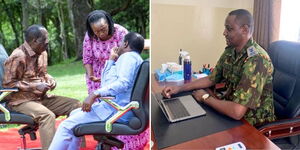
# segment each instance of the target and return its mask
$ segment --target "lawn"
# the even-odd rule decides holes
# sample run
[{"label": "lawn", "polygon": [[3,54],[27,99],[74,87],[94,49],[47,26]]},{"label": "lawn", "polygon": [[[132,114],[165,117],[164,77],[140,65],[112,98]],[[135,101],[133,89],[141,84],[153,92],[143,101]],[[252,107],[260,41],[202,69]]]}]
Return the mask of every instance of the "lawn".
[{"label": "lawn", "polygon": [[83,66],[81,61],[75,61],[77,62],[71,61],[70,61],[56,65],[50,66],[48,68],[48,73],[53,76],[57,83],[56,87],[53,91],[49,92],[52,94],[69,97],[82,101],[87,97],[87,90],[85,82],[85,71],[84,66]]}]

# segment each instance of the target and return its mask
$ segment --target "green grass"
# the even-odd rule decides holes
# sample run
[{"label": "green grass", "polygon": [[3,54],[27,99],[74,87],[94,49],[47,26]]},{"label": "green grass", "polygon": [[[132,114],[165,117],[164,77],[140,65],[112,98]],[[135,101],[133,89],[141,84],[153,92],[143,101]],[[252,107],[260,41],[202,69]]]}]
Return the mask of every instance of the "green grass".
[{"label": "green grass", "polygon": [[50,66],[48,68],[48,73],[53,76],[57,83],[56,87],[53,91],[49,92],[52,94],[74,98],[80,101],[83,101],[87,96],[87,89],[85,79],[85,71],[84,66],[83,66],[81,61],[75,61],[77,62],[71,61],[73,62],[66,62],[61,64]]},{"label": "green grass", "polygon": [[143,50],[141,54],[141,56],[143,59],[144,60],[148,58],[149,58],[149,50]]}]

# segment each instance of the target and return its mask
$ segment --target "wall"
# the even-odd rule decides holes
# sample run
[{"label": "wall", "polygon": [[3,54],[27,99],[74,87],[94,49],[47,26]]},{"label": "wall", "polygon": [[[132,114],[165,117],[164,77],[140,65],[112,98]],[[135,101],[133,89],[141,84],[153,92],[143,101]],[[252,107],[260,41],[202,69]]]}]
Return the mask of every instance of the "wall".
[{"label": "wall", "polygon": [[193,70],[199,70],[203,63],[208,63],[214,66],[222,53],[226,45],[224,35],[223,37],[224,23],[227,14],[232,10],[241,8],[249,10],[252,14],[253,8],[253,0],[152,0],[151,3],[151,65],[152,71],[155,69],[160,68],[161,64],[167,62],[178,62],[178,53],[180,48],[189,52],[191,57]]}]

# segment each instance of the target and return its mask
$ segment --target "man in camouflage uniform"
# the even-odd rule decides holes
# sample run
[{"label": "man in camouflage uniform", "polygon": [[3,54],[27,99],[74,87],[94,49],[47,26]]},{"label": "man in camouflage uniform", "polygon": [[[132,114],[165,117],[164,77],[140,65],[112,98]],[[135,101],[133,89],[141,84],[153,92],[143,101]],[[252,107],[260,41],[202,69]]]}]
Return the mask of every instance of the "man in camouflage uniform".
[{"label": "man in camouflage uniform", "polygon": [[[272,86],[272,78],[273,66],[269,57],[265,50],[261,47],[252,39],[253,27],[254,24],[252,15],[246,10],[240,9],[230,12],[228,15],[225,22],[225,29],[223,35],[225,36],[227,45],[212,74],[207,77],[199,79],[179,87],[165,87],[162,92],[165,97],[169,97],[173,94],[184,91],[188,91],[196,89],[202,89],[193,92],[193,96],[199,101],[203,102],[220,112],[234,119],[239,120],[244,117],[250,124],[255,126],[258,125],[275,120],[273,99]],[[223,101],[209,95],[203,88],[214,86],[216,83],[225,83],[226,92],[222,98]]]}]

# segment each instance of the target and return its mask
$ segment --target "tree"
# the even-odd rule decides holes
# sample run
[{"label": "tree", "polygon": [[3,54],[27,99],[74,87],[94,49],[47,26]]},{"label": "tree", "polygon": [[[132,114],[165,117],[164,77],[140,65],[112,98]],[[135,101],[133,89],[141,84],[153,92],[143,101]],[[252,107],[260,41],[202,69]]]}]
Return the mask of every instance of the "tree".
[{"label": "tree", "polygon": [[6,0],[2,0],[2,3],[5,11],[7,15],[12,28],[15,36],[15,41],[18,46],[20,44],[19,39],[19,34],[16,27],[15,20],[17,19],[14,19],[14,17],[11,11],[5,1]]},{"label": "tree", "polygon": [[48,64],[50,65],[61,62],[65,59],[74,58],[75,56],[76,60],[82,60],[82,44],[86,30],[85,24],[87,15],[93,10],[100,9],[107,11],[112,15],[115,22],[123,26],[130,31],[135,31],[140,33],[146,37],[149,35],[149,0],[122,0],[124,1],[116,0],[69,0],[65,1],[59,0],[0,0],[0,41],[4,46],[9,54],[17,47],[20,45],[23,40],[23,32],[29,25],[36,24],[41,24],[47,28],[49,34]]},{"label": "tree", "polygon": [[101,9],[105,10],[110,13],[113,17],[116,23],[120,24],[129,30],[138,32],[146,38],[150,36],[146,34],[149,32],[149,0],[128,0],[124,1],[116,0],[97,0],[99,1],[95,1],[95,7],[97,7],[93,9]]},{"label": "tree", "polygon": [[28,5],[28,1],[26,0],[21,0],[22,8],[22,31],[26,31],[24,30],[28,27],[29,15],[28,9],[29,9]]},{"label": "tree", "polygon": [[61,47],[63,55],[62,54],[63,58],[63,59],[67,59],[69,58],[68,53],[67,46],[67,42],[65,30],[64,28],[65,24],[64,13],[63,14],[62,2],[60,0],[56,0],[57,11],[60,24],[60,34],[59,36],[62,42],[61,45]]},{"label": "tree", "polygon": [[75,30],[74,31],[76,47],[76,60],[81,60],[82,58],[82,43],[84,39],[85,33],[85,25],[86,17],[91,10],[91,6],[89,1],[77,0],[68,0],[68,4],[71,14],[73,17],[69,17],[73,20],[70,21],[72,22]]},{"label": "tree", "polygon": [[47,22],[46,21],[45,14],[45,10],[48,6],[49,3],[51,3],[51,1],[43,0],[28,0],[32,7],[33,6],[35,8],[37,16],[35,24],[41,24],[45,26],[46,26]]},{"label": "tree", "polygon": [[109,12],[111,16],[113,16],[117,14],[122,11],[126,10],[130,5],[132,1],[133,0],[126,0],[124,3],[122,0],[123,4],[116,8],[115,8]]}]

